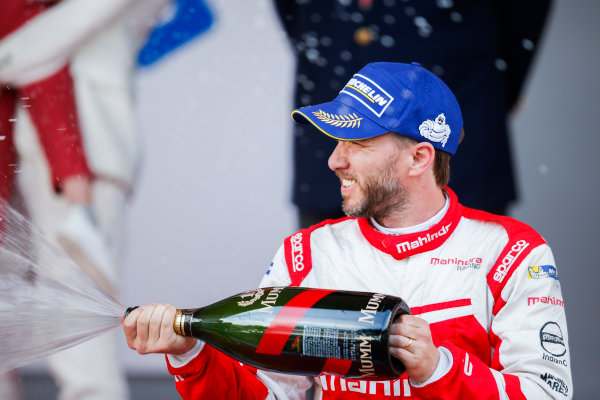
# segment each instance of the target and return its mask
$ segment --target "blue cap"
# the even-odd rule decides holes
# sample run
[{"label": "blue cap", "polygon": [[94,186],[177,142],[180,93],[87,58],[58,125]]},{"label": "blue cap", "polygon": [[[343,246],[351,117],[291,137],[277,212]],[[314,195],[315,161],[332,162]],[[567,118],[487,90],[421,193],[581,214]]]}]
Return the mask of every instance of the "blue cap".
[{"label": "blue cap", "polygon": [[304,107],[293,111],[291,116],[296,122],[313,125],[327,135],[340,140],[360,140],[378,136],[391,131],[419,142],[429,142],[435,148],[454,154],[458,146],[463,124],[460,108],[454,95],[441,79],[416,63],[410,64],[379,62],[368,64],[352,77],[333,101],[317,105]]}]

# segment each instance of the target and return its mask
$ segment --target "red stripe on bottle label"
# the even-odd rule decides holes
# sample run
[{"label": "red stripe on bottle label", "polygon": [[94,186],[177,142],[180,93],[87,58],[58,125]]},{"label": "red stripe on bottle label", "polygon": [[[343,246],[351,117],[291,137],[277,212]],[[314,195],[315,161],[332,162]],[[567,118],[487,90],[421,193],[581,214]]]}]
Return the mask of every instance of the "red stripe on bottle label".
[{"label": "red stripe on bottle label", "polygon": [[350,368],[352,364],[351,360],[336,359],[332,358],[328,358],[321,372],[323,373],[327,373],[331,375],[336,375],[342,377],[346,375]]},{"label": "red stripe on bottle label", "polygon": [[283,349],[289,337],[299,321],[310,308],[317,302],[335,290],[314,289],[310,289],[299,294],[287,302],[277,314],[263,335],[256,349],[256,353],[276,355],[279,355]]}]

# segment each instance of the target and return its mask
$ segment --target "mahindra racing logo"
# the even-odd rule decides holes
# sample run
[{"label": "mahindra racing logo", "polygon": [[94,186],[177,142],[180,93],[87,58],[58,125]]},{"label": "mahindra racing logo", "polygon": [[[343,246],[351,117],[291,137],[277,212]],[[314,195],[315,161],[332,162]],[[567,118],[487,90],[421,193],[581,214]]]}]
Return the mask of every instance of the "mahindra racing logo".
[{"label": "mahindra racing logo", "polygon": [[431,265],[452,265],[456,266],[456,271],[463,271],[469,269],[479,269],[483,261],[481,257],[475,257],[467,259],[451,258],[447,258],[443,259],[432,257],[430,260]]},{"label": "mahindra racing logo", "polygon": [[444,226],[438,231],[432,234],[428,234],[425,236],[418,237],[418,239],[413,241],[407,241],[396,245],[398,253],[402,253],[408,250],[411,250],[422,246],[426,244],[447,234],[452,223]]},{"label": "mahindra racing logo", "polygon": [[302,239],[303,235],[300,231],[291,237],[291,243],[292,251],[291,249],[292,263],[293,271],[296,272],[304,270],[304,265],[303,260],[304,262]]},{"label": "mahindra racing logo", "polygon": [[501,264],[497,267],[493,277],[494,280],[501,283],[504,279],[516,259],[521,254],[523,250],[529,246],[528,242],[524,240],[519,240],[511,247],[510,251],[506,254],[502,260]]}]

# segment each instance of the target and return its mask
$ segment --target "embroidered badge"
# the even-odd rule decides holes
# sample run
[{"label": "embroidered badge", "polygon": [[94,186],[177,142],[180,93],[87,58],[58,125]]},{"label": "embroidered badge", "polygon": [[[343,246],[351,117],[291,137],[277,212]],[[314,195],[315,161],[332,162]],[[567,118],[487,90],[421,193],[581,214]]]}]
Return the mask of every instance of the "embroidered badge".
[{"label": "embroidered badge", "polygon": [[327,124],[342,128],[349,128],[360,127],[360,122],[362,118],[357,116],[355,113],[346,115],[330,114],[320,110],[317,112],[312,112],[318,119]]},{"label": "embroidered badge", "polygon": [[429,120],[425,120],[419,127],[419,131],[422,136],[428,139],[433,142],[440,143],[441,141],[442,147],[444,147],[451,132],[449,125],[446,124],[446,116],[442,113],[436,117],[435,121]]}]

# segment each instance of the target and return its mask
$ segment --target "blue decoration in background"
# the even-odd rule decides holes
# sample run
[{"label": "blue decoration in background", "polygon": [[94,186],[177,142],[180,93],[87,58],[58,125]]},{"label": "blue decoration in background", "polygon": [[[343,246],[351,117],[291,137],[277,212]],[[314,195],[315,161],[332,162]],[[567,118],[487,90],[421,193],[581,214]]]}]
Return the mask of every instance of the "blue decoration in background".
[{"label": "blue decoration in background", "polygon": [[173,0],[176,5],[176,12],[171,20],[154,28],[147,41],[138,54],[138,64],[142,66],[147,66],[154,63],[170,52],[176,49],[192,39],[206,32],[211,26],[213,22],[213,15],[203,0]]}]

